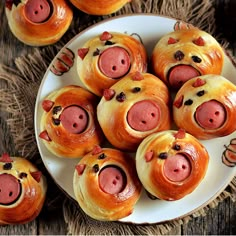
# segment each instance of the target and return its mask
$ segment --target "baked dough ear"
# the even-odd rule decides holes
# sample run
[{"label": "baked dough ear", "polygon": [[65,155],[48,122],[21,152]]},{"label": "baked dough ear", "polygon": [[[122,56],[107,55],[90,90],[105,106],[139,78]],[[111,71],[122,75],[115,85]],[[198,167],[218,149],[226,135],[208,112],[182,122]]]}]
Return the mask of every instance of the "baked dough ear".
[{"label": "baked dough ear", "polygon": [[73,183],[73,186],[76,199],[84,212],[94,219],[110,221],[121,219],[131,214],[136,203],[140,197],[142,186],[139,180],[136,172],[134,159],[126,153],[120,151],[115,149],[107,148],[101,148],[96,146],[93,151],[84,156],[79,162],[75,168]]},{"label": "baked dough ear", "polygon": [[49,45],[54,43],[58,41],[68,29],[71,23],[73,16],[72,10],[66,2],[65,0],[28,0],[24,1],[22,0],[17,3],[13,3],[16,1],[6,1],[6,15],[8,20],[8,24],[10,29],[15,36],[17,38],[24,43],[33,46],[40,46]]},{"label": "baked dough ear", "polygon": [[85,43],[82,47],[78,49],[77,64],[77,71],[81,82],[85,85],[87,89],[99,96],[102,96],[103,90],[109,88],[114,84],[120,79],[129,73],[138,71],[141,72],[146,72],[147,68],[147,54],[143,44],[139,41],[133,37],[125,34],[119,33],[111,33],[106,31],[101,34],[91,39]]},{"label": "baked dough ear", "polygon": [[41,210],[45,201],[47,186],[46,178],[42,174],[32,163],[25,159],[20,157],[9,157],[8,154],[3,154],[0,158],[0,221],[0,225],[13,224],[21,224],[29,222],[33,220],[37,217]]},{"label": "baked dough ear", "polygon": [[175,89],[179,89],[182,85],[185,82],[189,79],[197,76],[209,74],[221,74],[223,66],[224,60],[224,52],[222,48],[215,38],[206,32],[198,29],[199,28],[190,28],[186,29],[180,29],[172,32],[165,35],[158,41],[153,50],[152,55],[151,62],[154,74],[155,74],[167,84],[170,88]]},{"label": "baked dough ear", "polygon": [[176,94],[173,104],[173,117],[177,126],[184,129],[189,133],[199,139],[209,139],[228,135],[236,130],[236,124],[235,120],[236,114],[236,86],[224,77],[220,75],[205,75],[199,77],[193,78],[185,83]]},{"label": "baked dough ear", "polygon": [[150,134],[158,131],[170,129],[171,123],[171,117],[169,108],[170,100],[170,95],[167,86],[162,81],[152,74],[135,72],[137,73],[130,73],[115,84],[109,89],[104,91],[104,95],[100,101],[97,108],[97,117],[104,134],[109,142],[115,147],[124,150],[136,151],[136,149],[141,141]]},{"label": "baked dough ear", "polygon": [[42,102],[42,106],[44,110],[41,120],[39,137],[40,137],[48,149],[57,156],[67,158],[69,157],[74,158],[82,156],[93,149],[94,145],[100,144],[103,140],[103,135],[96,117],[96,107],[98,103],[98,98],[93,94],[79,86],[71,85],[70,86],[66,86],[49,94]]},{"label": "baked dough ear", "polygon": [[113,13],[117,11],[121,8],[126,4],[132,0],[108,0],[110,1],[104,0],[70,0],[71,3],[80,10],[88,14],[95,15],[107,15]]},{"label": "baked dough ear", "polygon": [[176,130],[170,130],[168,131],[164,131],[153,134],[145,138],[138,148],[136,154],[136,167],[139,178],[146,190],[154,196],[160,199],[171,201],[180,199],[194,191],[203,179],[208,168],[209,156],[206,149],[204,147],[196,138],[182,130],[174,131]]}]

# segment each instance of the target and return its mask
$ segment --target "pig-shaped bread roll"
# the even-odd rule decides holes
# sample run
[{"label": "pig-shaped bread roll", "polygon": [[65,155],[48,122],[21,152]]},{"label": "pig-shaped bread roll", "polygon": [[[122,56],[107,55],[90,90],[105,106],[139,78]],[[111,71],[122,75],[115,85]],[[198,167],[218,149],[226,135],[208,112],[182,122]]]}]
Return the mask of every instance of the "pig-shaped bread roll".
[{"label": "pig-shaped bread roll", "polygon": [[68,29],[71,23],[73,17],[73,13],[67,2],[64,0],[20,0],[18,1],[6,0],[5,6],[8,23],[10,29],[15,36],[17,38],[24,43],[33,46],[40,46],[49,45],[54,43],[58,41]]},{"label": "pig-shaped bread roll", "polygon": [[120,151],[116,149],[108,148],[103,148],[96,146],[93,150],[82,158],[76,166],[75,169],[73,182],[73,186],[75,197],[83,211],[92,218],[99,220],[112,221],[120,219],[130,215],[133,211],[134,206],[140,197],[142,186],[139,180],[136,172],[134,159],[126,153]]},{"label": "pig-shaped bread roll", "polygon": [[68,158],[69,157],[73,158],[80,157],[91,151],[94,146],[100,144],[103,140],[103,135],[96,117],[96,107],[98,103],[98,98],[93,94],[79,86],[69,85],[55,91],[48,95],[42,102],[42,107],[44,110],[41,120],[40,132],[39,136],[46,146],[48,150],[55,154],[56,156]]},{"label": "pig-shaped bread roll", "polygon": [[215,38],[206,32],[198,29],[199,28],[191,28],[187,29],[180,29],[167,34],[162,37],[156,44],[152,53],[152,57],[151,61],[154,74],[164,81],[169,87],[175,90],[179,89],[185,82],[191,78],[202,75],[209,74],[221,74],[223,66],[224,60],[224,52],[222,48]]},{"label": "pig-shaped bread roll", "polygon": [[126,34],[109,32],[106,31],[101,34],[93,38],[88,41],[80,48],[78,48],[77,65],[77,69],[80,79],[87,89],[99,96],[102,96],[103,90],[108,88],[117,82],[121,78],[127,74],[135,71],[146,72],[147,68],[147,56],[146,51],[142,43],[133,37]]},{"label": "pig-shaped bread roll", "polygon": [[71,3],[80,10],[88,14],[93,15],[107,15],[113,13],[117,11],[121,8],[126,4],[132,0],[108,0],[110,1],[104,0],[70,0]]},{"label": "pig-shaped bread roll", "polygon": [[11,157],[5,153],[0,158],[0,225],[15,224],[23,224],[31,221],[35,219],[39,214],[43,206],[45,199],[46,195],[47,185],[46,179],[38,169],[32,163],[25,159],[20,157]]},{"label": "pig-shaped bread roll", "polygon": [[203,179],[208,168],[209,156],[207,151],[203,145],[193,136],[180,129],[179,131],[171,130],[155,133],[145,138],[139,146],[136,153],[136,165],[138,176],[144,187],[148,192],[157,198],[164,200],[171,201],[180,199],[193,192]]},{"label": "pig-shaped bread roll", "polygon": [[171,125],[171,119],[169,107],[170,99],[170,95],[166,85],[154,75],[147,73],[134,72],[127,75],[109,89],[105,90],[104,94],[97,107],[97,114],[99,123],[108,141],[115,147],[124,150],[135,151],[140,142],[148,135],[155,132],[169,129]]},{"label": "pig-shaped bread roll", "polygon": [[189,133],[199,139],[209,139],[228,135],[236,130],[236,124],[235,120],[236,114],[236,86],[224,77],[220,75],[205,75],[198,77],[192,78],[183,85],[178,92],[173,102],[173,117],[177,126],[184,129]]}]

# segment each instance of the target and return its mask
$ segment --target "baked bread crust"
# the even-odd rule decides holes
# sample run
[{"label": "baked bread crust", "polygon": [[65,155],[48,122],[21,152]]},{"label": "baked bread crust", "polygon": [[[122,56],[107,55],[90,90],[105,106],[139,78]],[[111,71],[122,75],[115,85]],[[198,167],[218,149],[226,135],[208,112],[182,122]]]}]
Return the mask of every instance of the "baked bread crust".
[{"label": "baked bread crust", "polygon": [[[53,92],[46,97],[44,101],[49,101],[53,102],[53,104],[48,112],[43,112],[40,125],[41,134],[46,131],[48,137],[42,139],[49,151],[60,157],[73,158],[80,157],[84,155],[88,152],[92,150],[94,146],[100,144],[103,140],[103,135],[97,120],[96,115],[96,107],[98,103],[98,98],[93,94],[81,87],[73,85],[69,85],[62,88]],[[81,132],[77,133],[73,133],[67,130],[62,124],[61,119],[61,115],[65,109],[72,106],[77,106],[82,108],[87,114],[88,123],[86,128]]]},{"label": "baked bread crust", "polygon": [[[93,151],[84,156],[79,162],[76,168],[80,169],[83,166],[83,171],[75,169],[74,176],[73,185],[75,196],[81,208],[91,217],[98,220],[104,220],[109,221],[121,219],[131,214],[136,203],[140,197],[142,186],[139,180],[136,172],[134,159],[126,153],[120,151],[112,148],[100,148],[100,150],[96,152]],[[103,191],[99,185],[99,176],[103,168],[114,166],[120,168],[124,173],[126,177],[126,184],[122,191],[114,194],[110,194]]]},{"label": "baked bread crust", "polygon": [[[37,217],[41,210],[45,201],[47,186],[46,178],[42,174],[32,163],[25,159],[20,157],[8,157],[8,162],[3,161],[3,158],[1,158],[0,163],[0,176],[5,175],[11,176],[11,178],[16,179],[19,183],[21,189],[19,196],[15,201],[8,204],[0,204],[0,225],[13,224],[21,224],[29,222],[33,220]],[[0,190],[4,193],[4,188]],[[9,194],[14,194],[14,192],[10,192]],[[7,155],[6,153],[2,155]]]},{"label": "baked bread crust", "polygon": [[[230,134],[236,130],[236,124],[235,120],[236,114],[236,86],[231,82],[224,77],[220,75],[205,75],[191,79],[184,84],[177,93],[173,102],[173,118],[177,126],[184,129],[189,133],[199,139],[210,139],[218,137],[225,136]],[[224,109],[225,113],[225,120],[221,126],[214,128],[210,128],[202,127],[199,123],[196,118],[196,111],[204,102],[214,101],[219,102]]]},{"label": "baked bread crust", "polygon": [[86,53],[82,58],[79,56],[76,57],[77,63],[77,71],[80,79],[87,89],[99,96],[103,96],[103,90],[108,88],[117,82],[120,78],[115,79],[108,76],[101,72],[98,63],[100,56],[104,50],[109,49],[114,47],[118,47],[125,50],[128,54],[130,59],[130,67],[128,73],[137,71],[142,72],[146,72],[147,68],[147,55],[146,50],[141,42],[131,36],[125,34],[117,33],[103,32],[102,34],[95,37],[91,39],[84,44],[81,49],[89,49]]},{"label": "baked bread crust", "polygon": [[[172,130],[164,131],[153,134],[144,139],[142,143],[139,146],[136,153],[136,167],[139,178],[146,190],[154,196],[160,199],[171,201],[180,199],[195,190],[195,189],[204,178],[208,167],[209,155],[204,147],[196,138],[182,130],[178,131]],[[164,165],[166,160],[172,156],[177,154],[184,155],[189,161],[191,168],[190,175],[182,181],[177,181],[175,182],[168,179],[164,173]],[[151,151],[152,155],[152,158],[146,159]]]},{"label": "baked bread crust", "polygon": [[222,48],[215,38],[206,32],[194,27],[187,29],[180,29],[172,32],[165,35],[158,41],[153,50],[152,55],[151,62],[153,70],[153,73],[157,75],[161,79],[170,87],[176,89],[180,86],[175,87],[169,78],[171,70],[175,67],[179,65],[189,65],[199,73],[199,75],[212,74],[221,74],[223,66],[224,60],[224,52]]},{"label": "baked bread crust", "polygon": [[117,11],[121,8],[126,4],[132,0],[129,0],[88,0],[70,0],[71,3],[80,10],[88,14],[95,15],[107,15],[113,13]]},{"label": "baked bread crust", "polygon": [[26,17],[25,10],[26,5],[29,0],[23,1],[17,5],[13,4],[9,7],[6,3],[6,15],[8,20],[8,24],[11,31],[15,36],[17,38],[24,43],[33,46],[43,46],[52,44],[58,41],[62,37],[69,27],[73,18],[73,12],[65,0],[53,0],[48,2],[51,8],[51,12],[49,18],[41,23],[37,23],[33,22]]},{"label": "baked bread crust", "polygon": [[[97,110],[97,115],[99,123],[108,141],[115,147],[124,150],[135,151],[141,141],[150,134],[158,131],[170,129],[171,125],[171,117],[169,108],[170,102],[170,95],[166,85],[154,75],[147,73],[131,73],[125,77],[111,87],[110,91],[114,91],[114,95],[108,99],[103,96],[98,105]],[[158,124],[152,129],[144,131],[136,130],[129,125],[127,118],[128,113],[133,105],[141,101],[150,101],[155,103],[159,106],[160,112]]]}]

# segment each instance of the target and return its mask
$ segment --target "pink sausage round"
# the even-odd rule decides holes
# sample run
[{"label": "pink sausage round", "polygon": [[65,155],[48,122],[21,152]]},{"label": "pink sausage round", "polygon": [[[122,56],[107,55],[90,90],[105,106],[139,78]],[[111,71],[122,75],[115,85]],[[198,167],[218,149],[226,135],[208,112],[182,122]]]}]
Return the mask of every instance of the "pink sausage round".
[{"label": "pink sausage round", "polygon": [[41,23],[45,21],[46,21],[50,14],[50,6],[47,0],[28,0],[25,6],[24,10],[26,18],[30,21],[34,23]]},{"label": "pink sausage round", "polygon": [[163,172],[164,170],[164,175],[170,180],[174,182],[177,182],[182,181],[189,177],[189,176],[191,172],[191,165],[189,161],[185,156],[180,154],[175,154],[177,155],[169,156],[168,156],[164,163],[164,167]]},{"label": "pink sausage round", "polygon": [[77,134],[82,133],[86,128],[88,124],[88,116],[86,112],[83,108],[73,105],[75,106],[70,106],[64,109],[61,115],[60,116],[61,123],[66,130],[70,133]]},{"label": "pink sausage round", "polygon": [[6,204],[4,205],[10,204],[17,200],[21,192],[21,187],[19,181],[13,175],[9,174],[1,174],[0,177],[0,204]]},{"label": "pink sausage round", "polygon": [[125,187],[125,181],[124,176],[120,170],[118,168],[114,167],[106,167],[100,172],[99,177],[99,185],[103,192],[110,194],[116,194],[121,192]]},{"label": "pink sausage round", "polygon": [[222,126],[225,121],[226,117],[226,112],[223,105],[220,103],[214,100],[210,100],[210,101],[205,102],[199,106],[196,110],[195,117],[199,125],[205,129],[216,129]]},{"label": "pink sausage round", "polygon": [[138,131],[147,131],[153,129],[159,124],[160,116],[161,111],[160,110],[159,106],[154,101],[148,100],[144,100],[136,103],[132,106],[128,112],[127,116],[127,120],[130,127]]},{"label": "pink sausage round", "polygon": [[189,65],[178,65],[174,67],[173,67],[170,72],[169,75],[169,82],[172,87],[177,89],[181,87],[186,81],[192,78],[200,75],[200,74],[196,69]]},{"label": "pink sausage round", "polygon": [[116,46],[115,47],[111,47],[107,49],[102,52],[99,58],[98,63],[99,68],[104,75],[106,76],[114,79],[119,78],[127,74],[130,68],[130,57],[128,52],[124,49],[120,47]]}]

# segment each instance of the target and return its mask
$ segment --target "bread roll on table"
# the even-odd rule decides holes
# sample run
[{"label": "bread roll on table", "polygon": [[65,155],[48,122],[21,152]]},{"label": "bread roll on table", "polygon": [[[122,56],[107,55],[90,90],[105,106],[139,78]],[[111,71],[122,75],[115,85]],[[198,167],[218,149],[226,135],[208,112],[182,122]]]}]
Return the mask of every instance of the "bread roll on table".
[{"label": "bread roll on table", "polygon": [[115,147],[124,150],[135,151],[141,141],[147,136],[152,133],[163,130],[167,130],[171,127],[170,102],[170,94],[165,84],[158,78],[152,74],[135,72],[129,74],[111,87],[111,88],[104,91],[104,95],[100,101],[97,108],[97,115],[99,123],[108,141]]},{"label": "bread roll on table", "polygon": [[142,186],[139,180],[136,171],[134,158],[125,153],[113,148],[103,148],[96,146],[93,150],[82,158],[76,166],[75,169],[73,182],[73,186],[76,199],[83,211],[91,217],[98,220],[114,221],[125,217],[131,214],[136,203],[140,197]]},{"label": "bread roll on table", "polygon": [[236,130],[236,124],[235,120],[236,114],[236,86],[226,78],[220,75],[214,75],[210,74],[190,79],[184,84],[177,93],[173,102],[173,117],[177,127],[185,129],[189,133],[199,139],[210,139],[225,136],[230,134]]},{"label": "bread roll on table", "polygon": [[126,34],[119,33],[115,32],[109,32],[105,31],[99,35],[89,40],[80,48],[78,48],[77,65],[77,69],[79,77],[81,81],[85,86],[89,90],[99,96],[103,96],[103,90],[109,88],[123,77],[129,73],[135,72],[137,71],[142,72],[146,72],[147,68],[147,54],[143,44],[139,41],[133,37]]},{"label": "bread roll on table", "polygon": [[136,153],[136,165],[138,176],[144,187],[148,192],[157,198],[170,201],[177,200],[182,198],[194,191],[204,178],[208,168],[209,156],[207,151],[203,145],[193,136],[180,129],[179,131],[171,130],[154,133],[145,138],[139,146]]},{"label": "bread roll on table", "polygon": [[70,0],[71,3],[80,10],[88,14],[93,15],[107,15],[113,13],[117,11],[130,1],[131,3],[131,0],[89,0]]},{"label": "bread roll on table", "polygon": [[69,27],[73,18],[73,14],[72,10],[68,4],[65,0],[20,0],[18,1],[6,0],[5,6],[8,23],[10,29],[15,36],[17,38],[24,43],[33,46],[43,46],[52,44],[58,41],[62,37]]},{"label": "bread roll on table", "polygon": [[99,145],[103,140],[103,135],[96,116],[96,107],[98,103],[98,99],[96,96],[80,86],[70,85],[54,91],[47,96],[42,102],[42,106],[44,110],[41,119],[39,136],[46,146],[47,149],[59,157],[72,158],[81,157],[93,149],[94,145]]},{"label": "bread roll on table", "polygon": [[153,50],[151,62],[152,63],[153,73],[165,82],[171,89],[178,90],[188,79],[198,76],[209,74],[221,74],[224,62],[224,52],[220,44],[216,40],[215,38],[206,32],[194,27],[183,29],[178,29],[163,36],[156,44]]},{"label": "bread roll on table", "polygon": [[0,225],[13,224],[21,224],[29,222],[33,220],[37,217],[41,210],[45,201],[47,186],[46,178],[42,174],[31,162],[27,160],[22,157],[11,157],[5,153],[0,158]]}]

